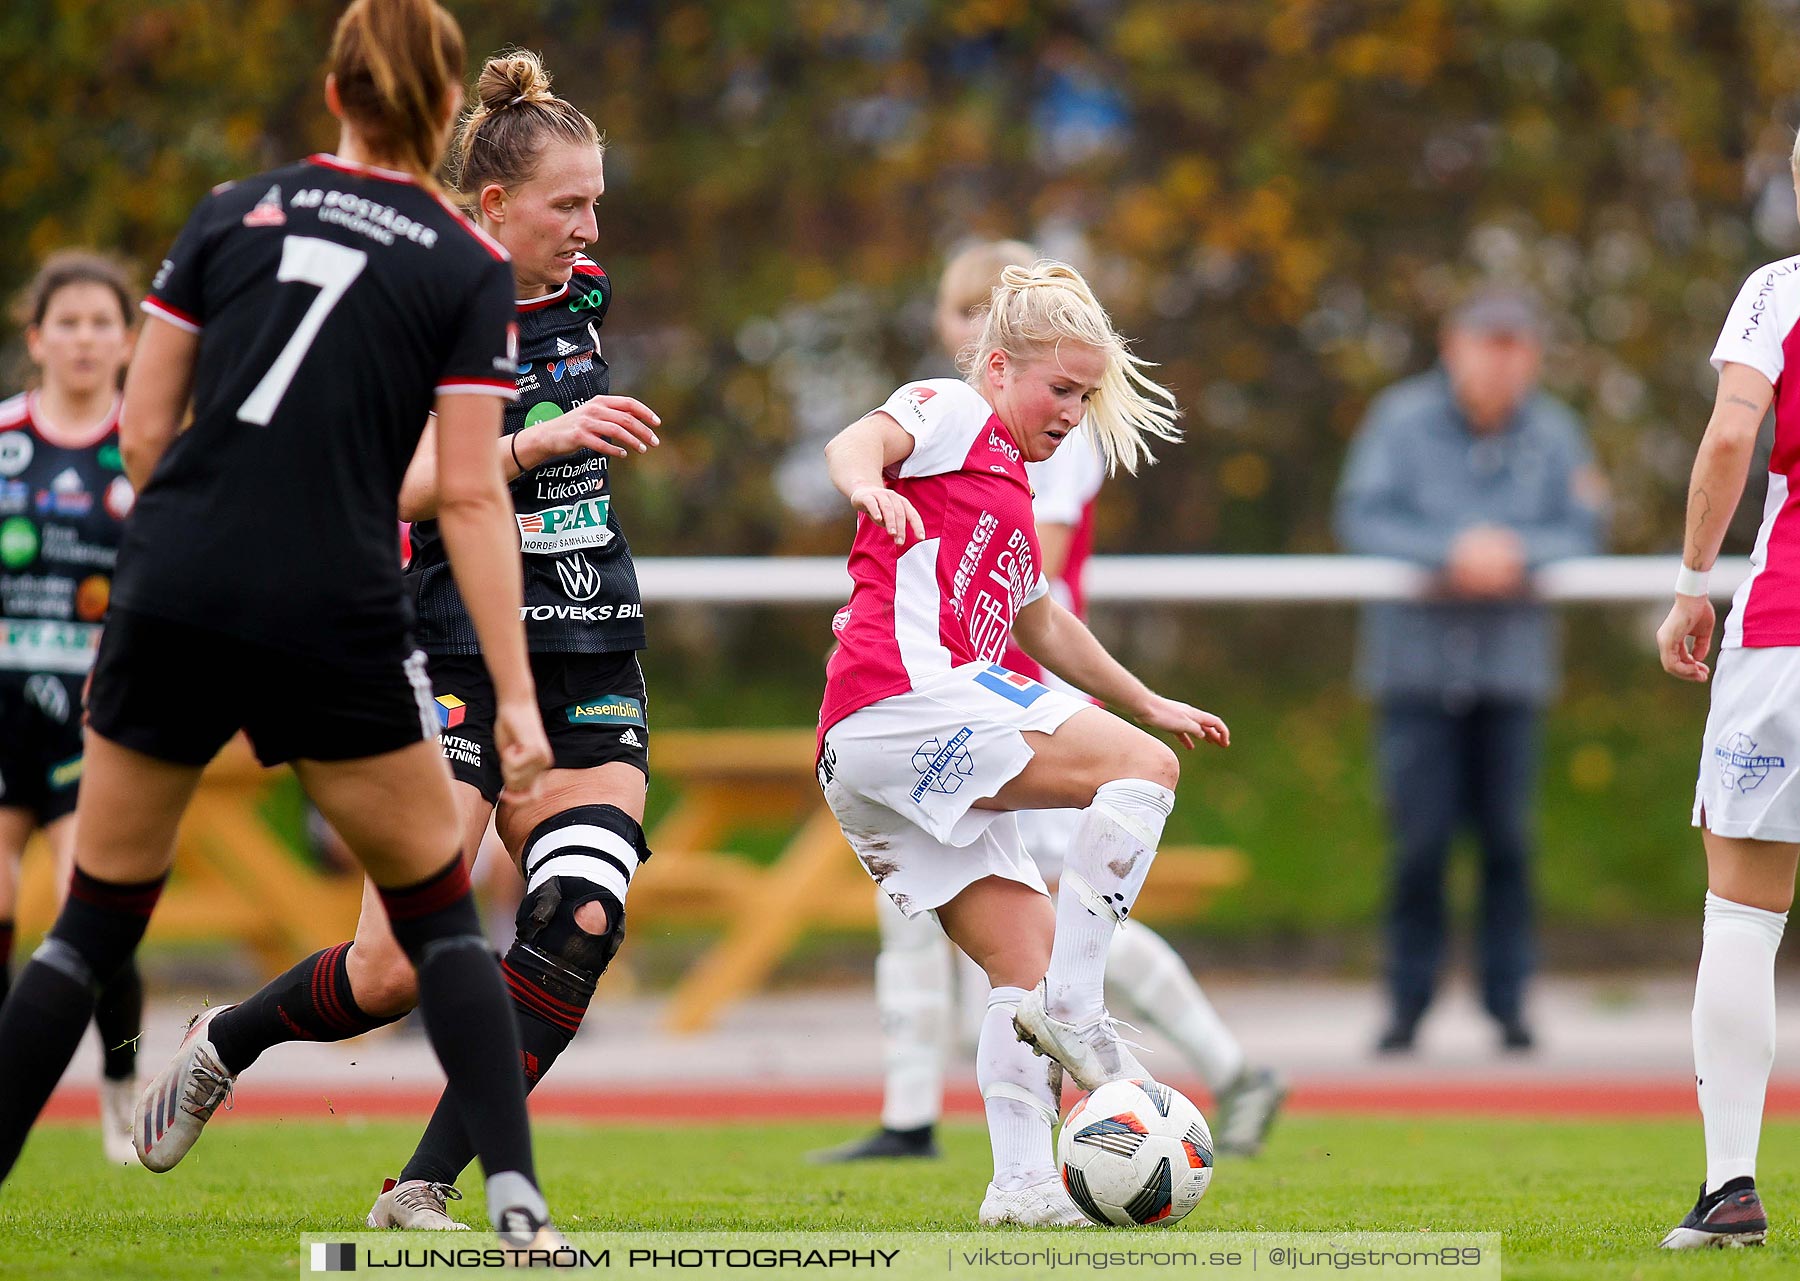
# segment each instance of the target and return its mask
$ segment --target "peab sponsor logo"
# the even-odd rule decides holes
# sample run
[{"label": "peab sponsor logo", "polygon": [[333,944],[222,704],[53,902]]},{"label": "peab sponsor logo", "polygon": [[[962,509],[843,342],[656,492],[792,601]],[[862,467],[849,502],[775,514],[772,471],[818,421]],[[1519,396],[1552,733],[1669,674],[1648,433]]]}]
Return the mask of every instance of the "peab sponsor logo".
[{"label": "peab sponsor logo", "polygon": [[564,710],[568,723],[576,725],[629,725],[642,727],[646,724],[641,702],[631,696],[613,695],[568,705]]},{"label": "peab sponsor logo", "polygon": [[606,546],[612,541],[613,533],[607,526],[610,498],[603,496],[566,505],[548,508],[532,513],[517,513],[516,518],[520,533],[522,551],[528,554],[559,554],[580,549]]}]

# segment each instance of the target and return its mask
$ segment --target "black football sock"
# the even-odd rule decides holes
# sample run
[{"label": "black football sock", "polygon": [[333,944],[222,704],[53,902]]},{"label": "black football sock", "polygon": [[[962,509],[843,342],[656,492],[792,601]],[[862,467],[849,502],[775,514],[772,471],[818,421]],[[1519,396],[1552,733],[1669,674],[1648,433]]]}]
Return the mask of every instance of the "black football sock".
[{"label": "black football sock", "polygon": [[51,932],[21,972],[0,1015],[0,1182],[10,1172],[32,1127],[74,1053],[93,1013],[97,990],[130,959],[142,937],[166,877],[134,884],[101,881],[75,868],[68,898]]},{"label": "black football sock", "polygon": [[[550,975],[527,951],[516,946],[500,963],[517,1017],[522,1073],[526,1091],[530,1092],[574,1037],[591,1000],[595,988],[578,980],[567,971]],[[399,1175],[400,1182],[416,1179],[453,1185],[476,1155],[448,1091],[440,1099],[413,1154]]]},{"label": "black football sock", "polygon": [[277,1044],[299,1040],[333,1042],[348,1039],[396,1021],[404,1015],[378,1016],[365,1013],[355,1002],[346,962],[353,943],[344,942],[307,957],[238,1005],[215,1017],[207,1032],[223,1066],[234,1075],[247,1069],[265,1050]]},{"label": "black football sock", "polygon": [[141,974],[133,957],[100,989],[94,1013],[94,1021],[102,1049],[104,1077],[112,1082],[126,1080],[135,1074],[139,1038],[141,1034],[144,992]]},{"label": "black football sock", "polygon": [[[420,1015],[447,1076],[446,1096],[455,1104],[488,1179],[515,1172],[535,1187],[536,1182],[524,1086],[519,1069],[519,1038],[497,962],[484,939],[464,863],[457,855],[442,870],[421,882],[402,887],[378,887],[394,933],[418,972]],[[505,1207],[489,1206],[494,1215]]]}]

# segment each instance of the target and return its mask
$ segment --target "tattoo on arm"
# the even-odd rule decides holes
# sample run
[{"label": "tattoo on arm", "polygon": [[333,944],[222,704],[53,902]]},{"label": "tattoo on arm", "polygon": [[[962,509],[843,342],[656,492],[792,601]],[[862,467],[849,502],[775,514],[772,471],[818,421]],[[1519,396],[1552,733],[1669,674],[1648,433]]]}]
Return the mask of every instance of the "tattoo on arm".
[{"label": "tattoo on arm", "polygon": [[1726,397],[1725,403],[1744,407],[1760,415],[1765,412],[1765,408],[1746,398],[1738,395],[1733,394]]},{"label": "tattoo on arm", "polygon": [[1702,550],[1702,533],[1712,515],[1713,505],[1710,496],[1704,488],[1696,487],[1690,492],[1689,505],[1693,514],[1689,536],[1689,553],[1697,553]]}]

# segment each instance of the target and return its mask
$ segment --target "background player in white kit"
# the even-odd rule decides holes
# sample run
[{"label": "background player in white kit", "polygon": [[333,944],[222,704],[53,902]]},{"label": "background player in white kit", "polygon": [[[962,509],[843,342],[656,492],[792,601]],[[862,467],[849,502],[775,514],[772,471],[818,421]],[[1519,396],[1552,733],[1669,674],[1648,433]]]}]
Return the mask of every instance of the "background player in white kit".
[{"label": "background player in white kit", "polygon": [[[908,384],[826,447],[832,480],[862,514],[849,562],[854,593],[832,624],[840,643],[830,662],[820,722],[819,775],[828,803],[865,868],[906,916],[935,911],[948,936],[983,967],[993,985],[976,1058],[996,1167],[979,1215],[981,1222],[1074,1226],[1085,1221],[1057,1177],[1049,1139],[1058,1108],[1059,1073],[1033,1058],[1029,1045],[1059,1061],[1083,1088],[1146,1073],[1119,1039],[1101,998],[1107,945],[1141,889],[1173,800],[1179,764],[1168,747],[1114,715],[998,665],[1015,625],[1022,645],[1062,675],[1191,747],[1202,738],[1224,747],[1230,735],[1219,717],[1153,693],[1108,655],[1077,618],[1048,597],[1023,464],[1049,458],[1085,418],[1108,461],[1133,469],[1147,453],[1143,436],[1175,439],[1173,396],[1143,375],[1079,273],[1057,262],[1003,272],[979,341],[962,364],[970,379]],[[1085,809],[1055,907],[1021,843],[1014,810],[1076,807]]]},{"label": "background player in white kit", "polygon": [[[876,961],[875,990],[882,1032],[884,1069],[881,1129],[849,1143],[813,1154],[816,1163],[937,1155],[935,1127],[942,1114],[946,1059],[964,1036],[977,1037],[990,990],[985,973],[950,943],[931,914],[908,918],[879,890],[876,895],[881,948]],[[1176,1044],[1215,1097],[1213,1132],[1219,1152],[1255,1154],[1286,1092],[1276,1072],[1250,1063],[1175,949],[1144,923],[1134,922],[1115,933],[1106,967],[1111,988],[1144,1022]],[[1094,509],[1107,470],[1092,440],[1081,430],[1049,459],[1027,464],[1043,571],[1056,601],[1085,621],[1084,569],[1092,549]],[[1027,267],[1040,256],[1023,241],[1005,240],[974,243],[951,257],[938,283],[935,332],[944,353],[953,358],[980,337],[994,286],[1005,267]],[[1054,888],[1081,814],[1072,810],[1025,810],[1016,816],[1025,847],[1046,882]],[[1014,646],[1001,661],[1008,669],[1084,698]]]},{"label": "background player in white kit", "polygon": [[[1762,1244],[1769,1223],[1755,1186],[1755,1166],[1775,1039],[1774,961],[1792,901],[1800,849],[1800,482],[1800,380],[1786,374],[1787,346],[1800,331],[1800,259],[1789,258],[1754,271],[1739,292],[1711,358],[1720,375],[1714,408],[1691,475],[1683,556],[1674,603],[1657,636],[1662,666],[1677,678],[1705,683],[1716,618],[1706,582],[1745,485],[1761,424],[1773,400],[1776,426],[1764,513],[1751,559],[1752,575],[1738,588],[1722,639],[1703,744],[1692,822],[1702,830],[1708,870],[1702,945],[1692,1018],[1695,1070],[1706,1150],[1706,1176],[1696,1206],[1661,1242],[1665,1249]],[[1792,162],[1800,175],[1799,141]]]}]

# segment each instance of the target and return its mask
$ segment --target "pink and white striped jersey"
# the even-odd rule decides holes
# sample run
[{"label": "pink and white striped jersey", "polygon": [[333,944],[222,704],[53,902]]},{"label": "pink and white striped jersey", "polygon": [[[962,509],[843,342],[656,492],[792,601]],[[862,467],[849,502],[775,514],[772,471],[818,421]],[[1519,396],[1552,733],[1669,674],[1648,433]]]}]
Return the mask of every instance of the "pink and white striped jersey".
[{"label": "pink and white striped jersey", "polygon": [[[1094,515],[1098,494],[1105,480],[1105,463],[1085,427],[1069,437],[1049,460],[1027,463],[1027,475],[1033,490],[1034,517],[1037,525],[1068,525],[1074,529],[1063,567],[1050,581],[1051,596],[1081,619],[1086,619],[1084,575],[1087,561],[1092,554]],[[1061,687],[1057,679],[1015,644],[1010,646],[1001,663],[1012,671]]]},{"label": "pink and white striped jersey", "polygon": [[1800,358],[1800,256],[1772,263],[1750,274],[1734,303],[1710,360],[1716,369],[1736,362],[1760,371],[1774,386],[1775,432],[1763,518],[1751,556],[1751,574],[1738,588],[1721,640],[1722,647],[1767,647],[1800,646],[1800,482],[1800,380],[1800,369],[1792,380],[1784,376],[1787,361]]},{"label": "pink and white striped jersey", "polygon": [[853,584],[850,602],[833,620],[838,646],[829,663],[818,735],[851,713],[972,661],[999,661],[1019,610],[1046,593],[1033,515],[1031,491],[1019,449],[986,400],[965,383],[947,378],[905,384],[880,408],[914,438],[914,451],[887,475],[888,484],[917,508],[926,534],[900,547],[865,514],[860,516],[848,566]]}]

